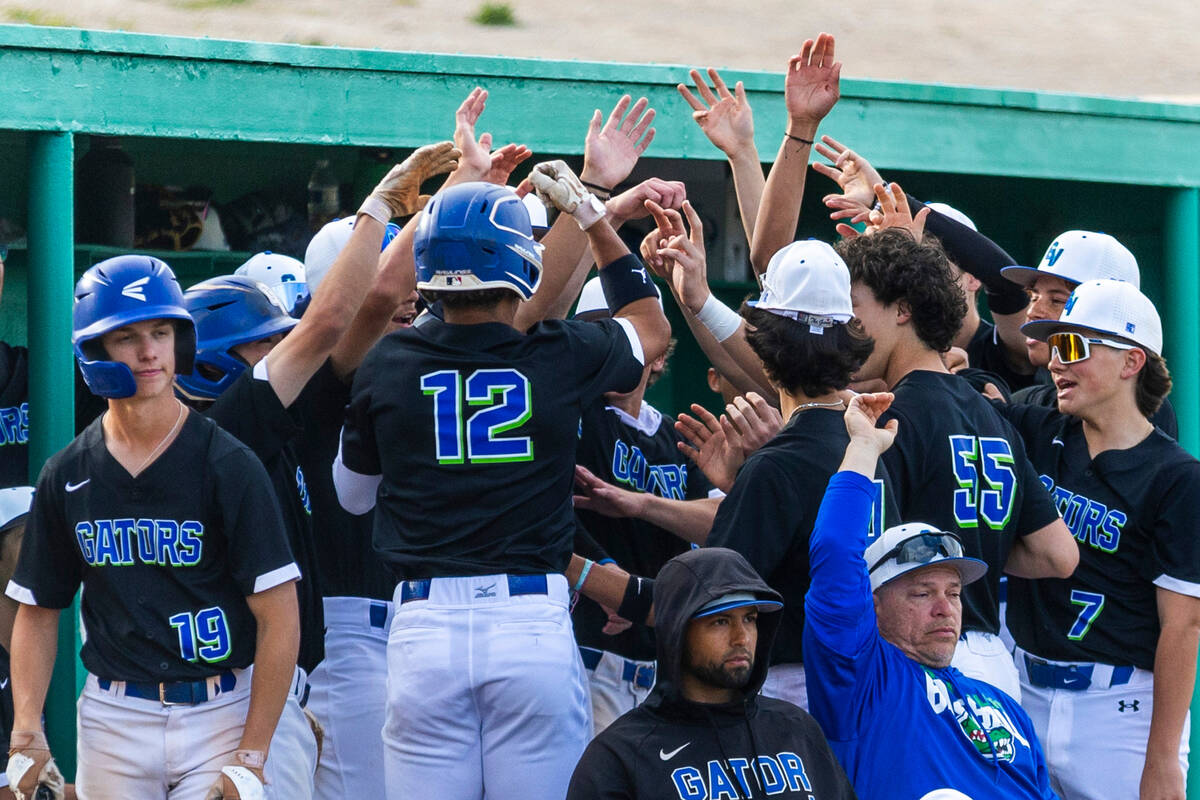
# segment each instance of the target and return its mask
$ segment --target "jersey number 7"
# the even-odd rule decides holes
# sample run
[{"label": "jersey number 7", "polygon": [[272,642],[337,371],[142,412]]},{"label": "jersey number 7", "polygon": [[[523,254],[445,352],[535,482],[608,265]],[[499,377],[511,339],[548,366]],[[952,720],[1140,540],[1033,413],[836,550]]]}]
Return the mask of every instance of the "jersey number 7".
[{"label": "jersey number 7", "polygon": [[[420,383],[423,394],[433,397],[436,457],[439,464],[488,463],[508,463],[534,460],[534,450],[532,440],[528,436],[500,438],[499,434],[515,430],[532,418],[531,384],[519,370],[507,369],[477,369],[464,380],[459,370],[442,370],[422,375]],[[467,407],[483,406],[464,421],[463,405],[464,389]]]},{"label": "jersey number 7", "polygon": [[1010,443],[1003,438],[961,435],[949,437],[954,472],[959,488],[954,491],[953,506],[956,523],[961,528],[977,528],[981,523],[994,530],[1003,529],[1009,522],[1013,509],[1017,482],[1013,467],[1014,461]]}]

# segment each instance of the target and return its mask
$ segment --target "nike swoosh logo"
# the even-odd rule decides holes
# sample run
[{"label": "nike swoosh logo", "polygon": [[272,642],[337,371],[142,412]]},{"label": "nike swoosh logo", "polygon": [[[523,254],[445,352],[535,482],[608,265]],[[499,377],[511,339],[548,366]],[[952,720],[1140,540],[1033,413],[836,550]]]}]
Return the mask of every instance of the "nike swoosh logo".
[{"label": "nike swoosh logo", "polygon": [[660,749],[659,756],[662,761],[668,761],[690,745],[690,741],[668,753]]},{"label": "nike swoosh logo", "polygon": [[6,688],[9,682],[9,678],[8,680],[7,678],[2,681],[0,681],[0,690],[2,690]]},{"label": "nike swoosh logo", "polygon": [[86,479],[82,481],[74,484],[70,482],[66,484],[65,488],[67,492],[74,492],[81,488],[85,485],[90,482],[90,479]]}]

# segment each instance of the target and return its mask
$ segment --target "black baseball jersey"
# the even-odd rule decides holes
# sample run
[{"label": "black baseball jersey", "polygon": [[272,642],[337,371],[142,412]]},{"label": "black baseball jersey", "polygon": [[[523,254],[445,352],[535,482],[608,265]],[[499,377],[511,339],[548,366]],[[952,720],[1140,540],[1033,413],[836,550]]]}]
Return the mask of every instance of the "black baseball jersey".
[{"label": "black baseball jersey", "polygon": [[0,488],[29,485],[28,446],[28,353],[26,348],[0,342]]},{"label": "black baseball jersey", "polygon": [[[719,509],[706,545],[729,548],[741,553],[770,586],[783,596],[781,627],[769,663],[803,663],[801,637],[804,626],[804,599],[809,587],[809,540],[829,478],[837,471],[849,439],[841,409],[813,408],[798,410],[772,440],[748,457]],[[870,535],[872,539],[900,520],[888,470],[881,460],[876,471],[877,500],[873,510]]]},{"label": "black baseball jersey", "polygon": [[1006,347],[1000,339],[994,324],[986,320],[981,321],[966,349],[969,359],[969,366],[993,373],[1001,378],[1010,390],[1015,391],[1032,385],[1036,382],[1035,371],[1031,370],[1028,374],[1019,373],[1012,368],[1008,361]]},{"label": "black baseball jersey", "polygon": [[899,420],[899,431],[894,445],[882,456],[896,488],[897,505],[903,522],[923,522],[960,535],[966,555],[984,560],[990,567],[986,576],[963,589],[963,631],[978,630],[994,634],[998,632],[998,584],[1015,537],[1030,534],[1052,523],[1059,516],[1028,458],[1020,435],[969,383],[956,375],[918,370],[902,378],[893,389],[895,399],[884,417]]},{"label": "black baseball jersey", "polygon": [[106,680],[155,681],[197,680],[231,668],[244,668],[254,661],[256,623],[245,597],[298,578],[269,479],[252,452],[205,417],[189,412],[180,432],[167,449],[135,479],[108,453],[99,419],[48,461],[40,474],[15,573],[6,594],[23,603],[56,609],[68,608],[82,582],[81,615],[85,637],[80,657],[88,671]]},{"label": "black baseball jersey", "polygon": [[[604,481],[624,488],[676,500],[696,500],[720,495],[704,475],[676,446],[680,439],[674,428],[674,420],[643,401],[638,419],[600,400],[585,410],[580,422],[576,461]],[[585,510],[576,511],[588,533],[619,566],[635,575],[654,576],[669,559],[690,548],[688,544],[672,533],[641,519],[613,518]],[[608,615],[592,600],[581,595],[573,611],[576,640],[581,645],[609,651],[633,660],[650,661],[656,659],[654,634],[651,628],[637,625],[615,636],[602,633]]]},{"label": "black baseball jersey", "polygon": [[375,511],[374,545],[400,579],[509,573],[522,574],[562,572],[568,564],[574,528],[572,493],[578,424],[583,411],[607,391],[629,392],[639,383],[642,369],[624,325],[615,319],[587,322],[553,320],[539,323],[523,334],[500,322],[458,326],[431,317],[422,325],[388,334],[370,352],[356,373],[342,437],[342,463],[359,475],[382,475]]},{"label": "black baseball jersey", "polygon": [[1200,598],[1200,486],[1200,463],[1159,429],[1133,447],[1090,456],[1080,420],[1047,408],[1012,405],[1002,410],[1024,435],[1031,459],[1080,548],[1080,563],[1071,578],[1028,580],[1009,577],[1007,623],[1018,645],[1031,653],[1054,660],[1098,662],[1152,669],[1160,629],[1155,586]]},{"label": "black baseball jersey", "polygon": [[[1012,403],[1039,406],[1051,409],[1057,409],[1057,390],[1048,370],[1040,369],[1037,374],[1038,382],[1034,385],[1012,394]],[[1178,439],[1178,426],[1176,414],[1168,397],[1164,399],[1159,409],[1149,420],[1172,439]]]},{"label": "black baseball jersey", "polygon": [[[266,377],[265,368],[245,371],[204,413],[248,447],[263,464],[271,481],[281,512],[290,547],[301,573],[297,588],[300,622],[300,643],[297,664],[310,673],[324,656],[324,619],[311,517],[312,512],[306,477],[296,454],[294,443],[301,433],[308,433],[308,424],[301,412],[303,404],[298,401],[289,408],[284,407]],[[301,395],[309,391],[307,385]]]},{"label": "black baseball jersey", "polygon": [[305,434],[295,439],[296,453],[306,479],[311,506],[316,558],[321,591],[324,597],[341,596],[391,600],[396,581],[372,547],[373,510],[361,515],[353,515],[343,509],[336,496],[331,469],[337,450],[345,409],[350,397],[350,385],[337,377],[328,361],[312,378],[295,404],[306,423]]}]

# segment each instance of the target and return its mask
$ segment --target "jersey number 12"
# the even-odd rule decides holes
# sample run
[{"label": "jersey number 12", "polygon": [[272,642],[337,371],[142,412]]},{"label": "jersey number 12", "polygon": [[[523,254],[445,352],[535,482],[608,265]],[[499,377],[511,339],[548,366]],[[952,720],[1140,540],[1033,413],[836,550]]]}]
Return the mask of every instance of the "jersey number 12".
[{"label": "jersey number 12", "polygon": [[[488,463],[508,463],[534,460],[533,443],[529,437],[500,437],[500,434],[515,430],[532,418],[531,386],[529,380],[515,369],[477,369],[464,379],[461,372],[456,370],[440,370],[422,376],[420,385],[424,394],[433,398],[434,408],[436,457],[439,464]],[[464,420],[463,405],[464,393],[467,406],[484,406]]]}]

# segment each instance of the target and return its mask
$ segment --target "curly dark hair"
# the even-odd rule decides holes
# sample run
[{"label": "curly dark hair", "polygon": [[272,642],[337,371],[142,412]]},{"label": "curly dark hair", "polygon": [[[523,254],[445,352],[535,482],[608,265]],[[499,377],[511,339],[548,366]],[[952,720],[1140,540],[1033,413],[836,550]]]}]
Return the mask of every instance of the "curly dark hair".
[{"label": "curly dark hair", "polygon": [[742,305],[741,314],[748,324],[746,334],[747,342],[762,361],[768,377],[789,393],[800,391],[809,398],[847,387],[853,375],[872,353],[874,343],[857,319],[828,328],[821,334],[811,333],[808,325],[763,309]]},{"label": "curly dark hair", "polygon": [[420,293],[427,303],[432,304],[440,300],[444,307],[456,309],[475,308],[485,308],[495,305],[505,298],[515,296],[510,290],[499,288],[461,291],[424,290]]},{"label": "curly dark hair", "polygon": [[1135,386],[1135,401],[1140,412],[1148,418],[1152,417],[1159,409],[1172,387],[1172,380],[1164,358],[1146,351],[1146,363],[1138,373]]},{"label": "curly dark hair", "polygon": [[949,261],[939,242],[929,234],[918,244],[907,230],[892,228],[875,234],[842,241],[835,247],[846,263],[852,280],[868,287],[877,301],[886,305],[901,302],[909,309],[913,326],[918,338],[937,353],[948,350],[960,328],[967,311],[966,301],[952,274]]}]

